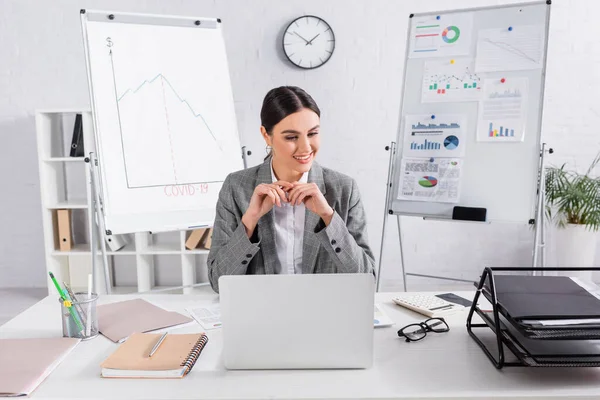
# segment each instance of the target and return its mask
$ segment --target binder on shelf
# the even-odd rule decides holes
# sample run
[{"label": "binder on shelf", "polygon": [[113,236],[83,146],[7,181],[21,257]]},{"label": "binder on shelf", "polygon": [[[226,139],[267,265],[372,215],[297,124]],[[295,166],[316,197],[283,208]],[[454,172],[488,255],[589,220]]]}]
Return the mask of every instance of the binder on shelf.
[{"label": "binder on shelf", "polygon": [[206,231],[203,236],[201,241],[200,246],[206,249],[210,249],[212,242],[212,238],[213,228],[208,228],[210,229],[206,229]]},{"label": "binder on shelf", "polygon": [[71,209],[57,209],[57,231],[58,235],[59,247],[60,251],[70,251],[72,248],[71,221]]},{"label": "binder on shelf", "polygon": [[70,152],[70,157],[83,157],[84,155],[83,137],[82,114],[76,114],[71,145]]},{"label": "binder on shelf", "polygon": [[168,334],[152,357],[148,357],[150,351],[162,335],[158,334],[135,333],[101,364],[103,377],[108,378],[182,378],[188,374],[194,366],[208,341],[208,337],[205,333],[183,334]]},{"label": "binder on shelf", "polygon": [[107,235],[105,236],[106,242],[109,247],[111,251],[117,251],[126,246],[129,242],[129,237],[126,233],[121,235]]},{"label": "binder on shelf", "polygon": [[[492,268],[486,267],[477,286],[477,291],[467,318],[467,331],[497,369],[510,366],[552,367],[557,366],[581,367],[600,366],[600,330],[598,324],[565,324],[559,325],[527,324],[524,318],[543,317],[553,322],[568,321],[582,317],[586,320],[595,315],[591,305],[595,301],[596,307],[600,307],[600,300],[584,286],[568,277],[526,276],[502,275],[494,276],[494,271],[563,271],[569,269],[561,268]],[[495,345],[484,343],[483,336],[475,334],[474,328],[486,328],[495,335]],[[492,305],[492,311],[482,311],[478,305],[478,300],[482,293]],[[506,347],[519,361],[507,361]],[[472,318],[476,313],[485,323],[473,323]],[[596,268],[581,268],[571,270],[600,270]],[[562,304],[556,305],[557,298],[563,298]],[[581,308],[576,306],[577,301],[583,299]]]},{"label": "binder on shelf", "polygon": [[197,230],[193,230],[188,238],[185,243],[185,247],[190,250],[193,250],[199,247],[203,238],[205,234],[208,229],[195,229]]}]

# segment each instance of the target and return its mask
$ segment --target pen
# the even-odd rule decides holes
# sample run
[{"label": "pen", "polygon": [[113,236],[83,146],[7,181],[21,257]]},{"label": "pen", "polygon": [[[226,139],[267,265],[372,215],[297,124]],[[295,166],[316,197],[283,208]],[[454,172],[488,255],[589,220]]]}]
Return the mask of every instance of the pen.
[{"label": "pen", "polygon": [[66,282],[63,282],[63,285],[66,291],[65,295],[67,296],[67,300],[71,301],[76,303],[75,306],[78,317],[79,317],[82,324],[85,324],[84,315],[85,315],[82,308],[81,307],[78,302],[78,300],[73,292]]},{"label": "pen", "polygon": [[165,332],[160,338],[149,353],[149,357],[152,357],[153,355],[158,349],[161,344],[164,340],[168,332]]},{"label": "pen", "polygon": [[454,306],[452,305],[443,305],[445,306],[436,307],[429,309],[432,310],[443,310],[450,309]]},{"label": "pen", "polygon": [[[48,272],[60,296],[63,303],[68,309],[73,319],[77,325],[81,332],[83,329],[83,325],[82,327],[81,323],[75,314],[75,311],[71,305],[70,306],[71,302],[67,300],[67,298],[65,294],[60,286],[56,280],[52,272]],[[68,307],[65,303],[69,303]]]},{"label": "pen", "polygon": [[81,322],[78,311],[73,303],[74,303],[75,300],[72,299],[70,294],[67,290],[63,289],[64,297],[65,295],[65,300],[71,304],[71,306],[66,306],[69,307],[74,308],[74,312],[73,317],[76,318]]},{"label": "pen", "polygon": [[63,301],[67,299],[66,298],[62,289],[59,285],[54,276],[52,272],[49,272],[49,275],[58,292],[59,295]]}]

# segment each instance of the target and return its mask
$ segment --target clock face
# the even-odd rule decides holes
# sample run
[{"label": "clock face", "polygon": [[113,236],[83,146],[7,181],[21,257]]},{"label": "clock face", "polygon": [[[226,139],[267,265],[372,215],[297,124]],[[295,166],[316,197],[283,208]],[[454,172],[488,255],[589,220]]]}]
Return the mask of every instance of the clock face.
[{"label": "clock face", "polygon": [[293,21],[286,29],[283,38],[283,50],[289,60],[298,67],[309,69],[317,68],[327,62],[333,53],[335,46],[335,39],[334,34],[330,26],[321,18],[314,16],[302,16]]}]

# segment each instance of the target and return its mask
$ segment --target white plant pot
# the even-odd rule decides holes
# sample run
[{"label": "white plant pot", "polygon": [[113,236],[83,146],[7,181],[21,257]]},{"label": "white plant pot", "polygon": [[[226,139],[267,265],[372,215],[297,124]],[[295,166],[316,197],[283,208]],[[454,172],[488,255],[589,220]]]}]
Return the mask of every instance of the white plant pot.
[{"label": "white plant pot", "polygon": [[[564,228],[557,228],[555,236],[555,244],[557,259],[557,267],[564,268],[589,268],[594,267],[594,263],[596,251],[596,246],[598,238],[598,232],[594,232],[586,229],[584,225],[569,224]],[[565,276],[572,276],[588,280],[592,280],[592,271],[559,271],[558,274]]]}]

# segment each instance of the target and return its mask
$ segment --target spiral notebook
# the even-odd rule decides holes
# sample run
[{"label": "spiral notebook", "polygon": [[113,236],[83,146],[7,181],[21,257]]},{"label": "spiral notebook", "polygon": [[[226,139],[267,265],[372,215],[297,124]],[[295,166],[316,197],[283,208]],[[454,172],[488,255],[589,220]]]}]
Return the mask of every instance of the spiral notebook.
[{"label": "spiral notebook", "polygon": [[162,335],[160,334],[134,333],[113,353],[101,364],[103,377],[108,378],[182,378],[190,372],[198,359],[208,340],[206,333],[186,334],[168,334],[152,357],[148,357],[150,352]]}]

